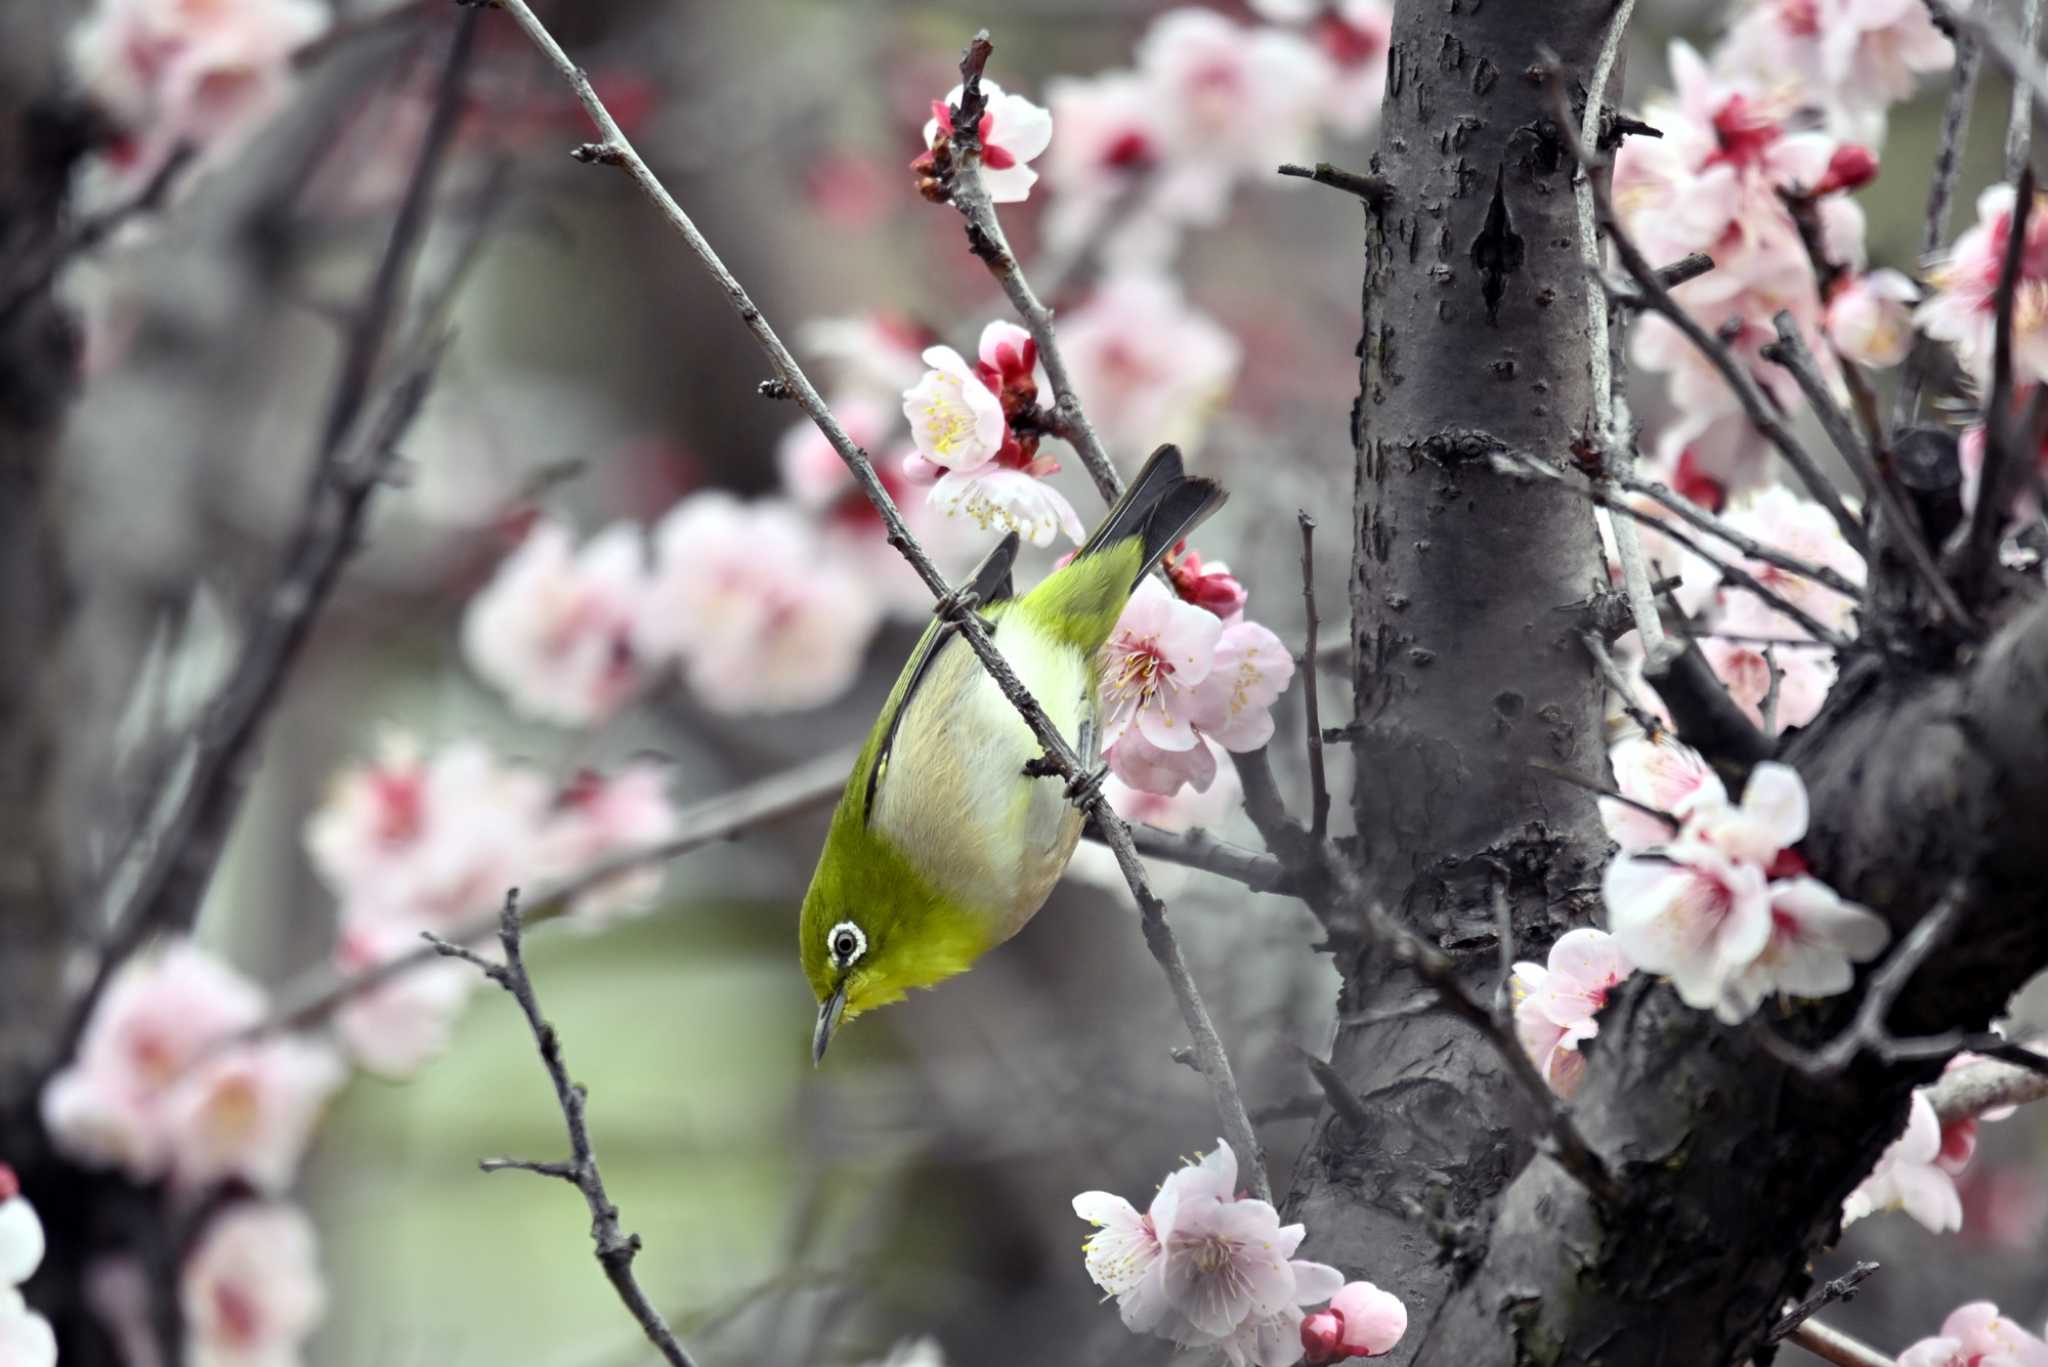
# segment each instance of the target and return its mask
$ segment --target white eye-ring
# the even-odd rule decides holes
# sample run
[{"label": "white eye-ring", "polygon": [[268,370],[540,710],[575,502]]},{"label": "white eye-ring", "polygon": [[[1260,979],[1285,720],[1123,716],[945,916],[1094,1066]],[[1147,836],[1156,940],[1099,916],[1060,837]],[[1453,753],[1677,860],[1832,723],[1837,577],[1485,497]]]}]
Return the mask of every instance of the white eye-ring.
[{"label": "white eye-ring", "polygon": [[826,941],[829,953],[839,967],[846,968],[858,961],[866,952],[868,943],[866,935],[857,924],[851,921],[842,921],[831,928]]}]

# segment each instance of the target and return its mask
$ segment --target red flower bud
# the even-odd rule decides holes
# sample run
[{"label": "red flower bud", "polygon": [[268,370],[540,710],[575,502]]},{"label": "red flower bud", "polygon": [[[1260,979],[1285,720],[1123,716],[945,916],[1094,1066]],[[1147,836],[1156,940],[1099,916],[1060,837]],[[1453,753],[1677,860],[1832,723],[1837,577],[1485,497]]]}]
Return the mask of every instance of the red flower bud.
[{"label": "red flower bud", "polygon": [[1672,482],[1674,491],[1694,503],[1710,511],[1719,512],[1726,502],[1726,490],[1723,484],[1700,469],[1694,452],[1689,446],[1681,453]]},{"label": "red flower bud", "polygon": [[1879,168],[1877,157],[1870,149],[1859,144],[1845,143],[1836,150],[1820,183],[1811,192],[1817,196],[1859,189],[1875,179]]},{"label": "red flower bud", "polygon": [[1335,1362],[1346,1355],[1341,1345],[1343,1329],[1343,1316],[1335,1311],[1323,1310],[1308,1315],[1302,1323],[1301,1337],[1306,1363],[1311,1364],[1326,1364]]}]

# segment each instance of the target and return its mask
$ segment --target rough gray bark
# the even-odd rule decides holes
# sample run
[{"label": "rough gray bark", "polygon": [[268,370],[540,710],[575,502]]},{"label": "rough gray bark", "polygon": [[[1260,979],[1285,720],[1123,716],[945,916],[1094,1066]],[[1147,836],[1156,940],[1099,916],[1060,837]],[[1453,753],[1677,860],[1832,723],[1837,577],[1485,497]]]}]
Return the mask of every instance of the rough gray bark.
[{"label": "rough gray bark", "polygon": [[[1591,798],[1533,764],[1599,779],[1606,773],[1599,684],[1578,639],[1586,603],[1604,578],[1592,505],[1555,484],[1514,478],[1494,466],[1495,452],[1566,462],[1592,424],[1591,346],[1569,178],[1537,66],[1547,49],[1579,80],[1591,70],[1611,6],[1603,0],[1532,4],[1397,5],[1378,158],[1391,197],[1367,216],[1361,395],[1353,414],[1357,477],[1354,577],[1358,862],[1369,891],[1406,925],[1459,958],[1469,989],[1491,1000],[1498,970],[1493,888],[1505,887],[1522,957],[1539,956],[1562,930],[1589,919],[1606,844]],[[1391,1362],[1435,1361],[1430,1319],[1449,1294],[1454,1267],[1477,1252],[1492,1201],[1522,1160],[1513,1092],[1490,1045],[1454,1017],[1435,1011],[1341,1029],[1332,1062],[1373,1119],[1364,1134],[1326,1113],[1297,1174],[1289,1209],[1313,1231],[1307,1253],[1379,1282],[1408,1301],[1417,1322]],[[1415,980],[1333,926],[1345,1013],[1372,1013],[1417,995]]]}]

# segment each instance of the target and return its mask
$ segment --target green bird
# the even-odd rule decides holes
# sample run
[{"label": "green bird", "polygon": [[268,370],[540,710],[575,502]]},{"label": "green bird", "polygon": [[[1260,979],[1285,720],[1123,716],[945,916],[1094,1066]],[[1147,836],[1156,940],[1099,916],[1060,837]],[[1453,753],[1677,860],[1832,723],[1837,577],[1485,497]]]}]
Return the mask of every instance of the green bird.
[{"label": "green bird", "polygon": [[[812,1043],[816,1063],[843,1022],[967,970],[982,954],[1016,934],[1043,904],[1076,848],[1084,818],[1059,784],[1025,773],[1043,748],[954,626],[936,619],[912,651],[858,759],[836,810],[800,918],[800,959],[820,1005]],[[1224,502],[1226,493],[1212,481],[1184,474],[1179,450],[1162,445],[1074,558],[1020,598],[1012,595],[1011,572],[1019,541],[1013,532],[987,556],[968,581],[997,648],[1086,765],[1096,763],[1100,654],[1134,589],[1172,546]]]}]

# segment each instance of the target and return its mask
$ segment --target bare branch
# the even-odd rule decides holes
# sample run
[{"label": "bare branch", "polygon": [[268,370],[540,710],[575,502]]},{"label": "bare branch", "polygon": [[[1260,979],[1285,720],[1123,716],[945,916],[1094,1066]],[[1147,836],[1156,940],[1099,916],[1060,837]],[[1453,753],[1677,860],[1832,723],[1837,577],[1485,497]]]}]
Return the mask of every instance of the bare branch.
[{"label": "bare branch", "polygon": [[1782,1342],[1828,1305],[1853,1299],[1862,1283],[1881,1268],[1875,1261],[1864,1261],[1856,1264],[1848,1273],[1828,1281],[1788,1311],[1766,1335],[1765,1342],[1770,1345]]},{"label": "bare branch", "polygon": [[[794,398],[835,449],[884,521],[891,543],[908,560],[940,602],[941,609],[1042,744],[1054,771],[1068,779],[1073,800],[1092,816],[1114,854],[1139,906],[1146,943],[1166,974],[1229,1141],[1238,1149],[1260,1195],[1270,1194],[1261,1150],[1247,1115],[1227,1057],[1165,916],[1165,906],[1150,889],[1126,824],[1105,799],[1069,743],[1023,686],[976,614],[964,608],[906,526],[864,451],[848,436],[754,302],[689,217],[632,146],[580,68],[567,55],[524,0],[498,0],[505,11],[571,86],[602,135],[602,142],[715,280]],[[1041,347],[1041,359],[1052,374],[1053,353]],[[1115,476],[1105,460],[1097,475]]]},{"label": "bare branch", "polygon": [[[2048,1099],[2048,1072],[2012,1063],[1993,1060],[1950,1069],[1927,1090],[1937,1116],[1944,1124],[1982,1114],[1987,1110]],[[2038,1040],[2029,1052],[2039,1048]]]},{"label": "bare branch", "polygon": [[493,964],[463,947],[428,935],[434,951],[474,963],[512,996],[528,1023],[563,1115],[571,1150],[567,1163],[507,1159],[483,1160],[483,1171],[517,1168],[559,1178],[575,1186],[583,1195],[591,1217],[591,1235],[600,1266],[649,1341],[673,1367],[693,1367],[693,1360],[639,1285],[631,1267],[642,1245],[639,1235],[623,1233],[617,1207],[609,1200],[590,1139],[585,1115],[587,1092],[569,1077],[556,1029],[544,1018],[521,953],[521,921],[516,890],[508,892],[500,918],[499,940],[504,956],[503,965]]},{"label": "bare branch", "polygon": [[[2031,91],[2026,80],[2015,77],[2013,85],[2004,149],[2004,180],[2014,183],[2029,162],[2034,111],[2031,107]],[[2031,57],[2038,53],[2043,8],[2042,0],[2019,0],[2021,25],[2019,37],[2020,52]]]},{"label": "bare branch", "polygon": [[1852,601],[1861,601],[1862,588],[1830,567],[1800,558],[1748,535],[1713,513],[1657,482],[1633,478],[1620,481],[1625,490],[1651,498],[1689,523],[1737,549],[1746,557],[1809,579]]},{"label": "bare branch", "polygon": [[[1929,3],[1930,13],[1953,35],[1954,59],[1928,191],[1919,256],[1923,260],[1935,256],[1946,237],[1955,189],[1960,177],[1977,81],[1982,65],[1982,47],[1971,34],[1958,27],[1944,3]],[[1930,359],[1938,352],[1923,338],[1909,357],[1894,404],[1892,428],[1903,429],[1917,419],[1922,393],[1929,377]]]},{"label": "bare branch", "polygon": [[1382,178],[1337,167],[1328,162],[1319,162],[1311,166],[1294,163],[1283,163],[1276,169],[1281,176],[1306,179],[1354,195],[1374,210],[1382,209],[1391,201],[1392,187]]},{"label": "bare branch", "polygon": [[1051,312],[1035,293],[1007,239],[981,173],[979,114],[984,97],[980,88],[982,70],[992,49],[985,30],[970,44],[961,66],[963,85],[962,104],[950,137],[951,201],[965,219],[970,250],[983,261],[1032,336],[1052,389],[1062,437],[1072,444],[1105,502],[1114,503],[1123,491],[1122,480],[1082,408],[1055,334]]},{"label": "bare branch", "polygon": [[1304,689],[1307,749],[1312,793],[1311,839],[1321,842],[1327,832],[1330,803],[1320,718],[1318,679],[1314,664],[1317,654],[1319,620],[1315,598],[1313,545],[1316,523],[1303,509],[1297,512],[1302,542],[1301,561],[1305,615],[1305,644],[1300,660],[1300,673]]},{"label": "bare branch", "polygon": [[1580,638],[1609,690],[1613,693],[1623,710],[1646,736],[1653,738],[1667,729],[1658,718],[1640,705],[1628,680],[1619,669],[1603,641],[1594,632],[1581,632]]},{"label": "bare branch", "polygon": [[1787,1334],[1787,1340],[1835,1367],[1896,1367],[1896,1363],[1889,1357],[1857,1339],[1813,1320],[1807,1320]]}]

